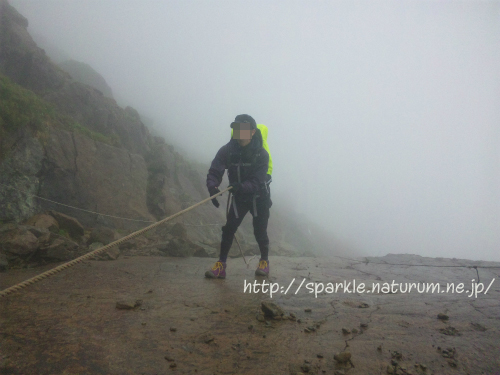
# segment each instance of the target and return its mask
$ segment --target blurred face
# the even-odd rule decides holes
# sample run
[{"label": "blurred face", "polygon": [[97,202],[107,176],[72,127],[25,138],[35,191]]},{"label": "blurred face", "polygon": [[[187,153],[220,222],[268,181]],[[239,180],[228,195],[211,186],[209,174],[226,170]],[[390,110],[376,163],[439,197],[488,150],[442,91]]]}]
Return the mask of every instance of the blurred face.
[{"label": "blurred face", "polygon": [[233,123],[233,138],[238,140],[238,142],[241,146],[245,146],[250,143],[251,140],[256,131],[255,129],[251,129],[251,124],[247,123]]}]

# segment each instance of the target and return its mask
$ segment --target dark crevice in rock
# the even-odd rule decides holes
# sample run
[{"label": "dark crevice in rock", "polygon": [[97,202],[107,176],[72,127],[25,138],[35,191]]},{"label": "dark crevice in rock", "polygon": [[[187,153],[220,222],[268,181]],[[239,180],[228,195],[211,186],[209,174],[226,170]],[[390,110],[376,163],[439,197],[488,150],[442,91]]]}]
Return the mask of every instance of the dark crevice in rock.
[{"label": "dark crevice in rock", "polygon": [[492,317],[487,315],[487,314],[480,310],[480,308],[479,308],[474,305],[474,301],[470,301],[469,304],[473,309],[480,313],[488,319],[500,319],[500,318],[496,317]]},{"label": "dark crevice in rock", "polygon": [[[343,350],[344,352],[349,346],[348,342],[353,340],[358,336],[363,334],[365,330],[361,329],[358,332],[358,333],[353,334],[353,336],[345,341],[345,345],[346,344]],[[375,310],[371,311],[369,315],[367,321],[368,321],[367,325],[368,324],[372,323],[372,317],[371,319],[372,314],[380,309],[380,308],[378,305]]]}]

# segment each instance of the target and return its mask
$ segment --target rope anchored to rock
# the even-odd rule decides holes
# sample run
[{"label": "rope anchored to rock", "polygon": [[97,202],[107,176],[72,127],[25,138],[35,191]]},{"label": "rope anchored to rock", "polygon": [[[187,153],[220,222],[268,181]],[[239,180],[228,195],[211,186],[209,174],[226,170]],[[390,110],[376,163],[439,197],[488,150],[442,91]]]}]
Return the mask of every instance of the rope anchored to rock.
[{"label": "rope anchored to rock", "polygon": [[40,274],[22,282],[1,291],[0,292],[0,297],[4,297],[10,294],[26,287],[55,274],[76,264],[93,257],[113,247],[132,239],[157,227],[162,224],[179,216],[201,205],[231,189],[233,187],[228,187],[220,192],[170,216],[117,240],[77,258]]}]

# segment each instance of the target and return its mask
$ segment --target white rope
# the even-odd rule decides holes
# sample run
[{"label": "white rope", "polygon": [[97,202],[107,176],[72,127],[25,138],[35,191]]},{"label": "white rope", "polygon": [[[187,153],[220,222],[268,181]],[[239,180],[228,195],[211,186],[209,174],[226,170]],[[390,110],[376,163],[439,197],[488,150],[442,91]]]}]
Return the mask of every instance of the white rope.
[{"label": "white rope", "polygon": [[[30,195],[39,199],[47,201],[56,204],[66,207],[102,216],[110,217],[120,219],[148,223],[153,223],[156,221],[150,221],[135,219],[127,218],[111,215],[101,213],[80,208],[65,204],[41,197],[31,193],[0,183],[1,186],[12,189],[16,190],[25,194]],[[217,224],[219,223],[211,224],[188,224],[182,222],[183,225],[188,226],[220,226],[225,224]]]},{"label": "white rope", "polygon": [[108,217],[126,220],[147,223],[153,223],[156,221],[151,221],[136,219],[126,218],[112,215],[104,214],[97,212],[84,209],[61,203],[45,198],[36,195],[4,184],[0,183],[0,185],[9,188],[16,190],[25,194],[30,195],[39,199],[47,201],[56,204],[66,207],[71,208],[89,213],[95,214]]},{"label": "white rope", "polygon": [[94,256],[120,244],[136,237],[148,231],[197,207],[222,194],[233,187],[228,187],[218,193],[195,204],[190,207],[139,230],[124,237],[92,251],[68,262],[51,269],[43,273],[1,291],[0,292],[0,297],[4,297],[12,293],[28,286],[43,279],[51,276],[84,260],[94,257]]}]

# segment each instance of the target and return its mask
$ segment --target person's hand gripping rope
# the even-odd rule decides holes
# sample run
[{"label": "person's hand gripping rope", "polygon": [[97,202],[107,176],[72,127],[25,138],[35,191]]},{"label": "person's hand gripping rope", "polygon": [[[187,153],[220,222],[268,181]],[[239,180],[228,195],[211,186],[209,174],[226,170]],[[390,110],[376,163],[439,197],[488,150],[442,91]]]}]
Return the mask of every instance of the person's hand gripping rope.
[{"label": "person's hand gripping rope", "polygon": [[[218,188],[219,187],[213,187],[209,189],[210,196],[211,196],[215,195],[221,192],[220,191]],[[213,204],[217,209],[220,205],[220,204],[217,199],[218,198],[214,198],[211,200]]]}]

